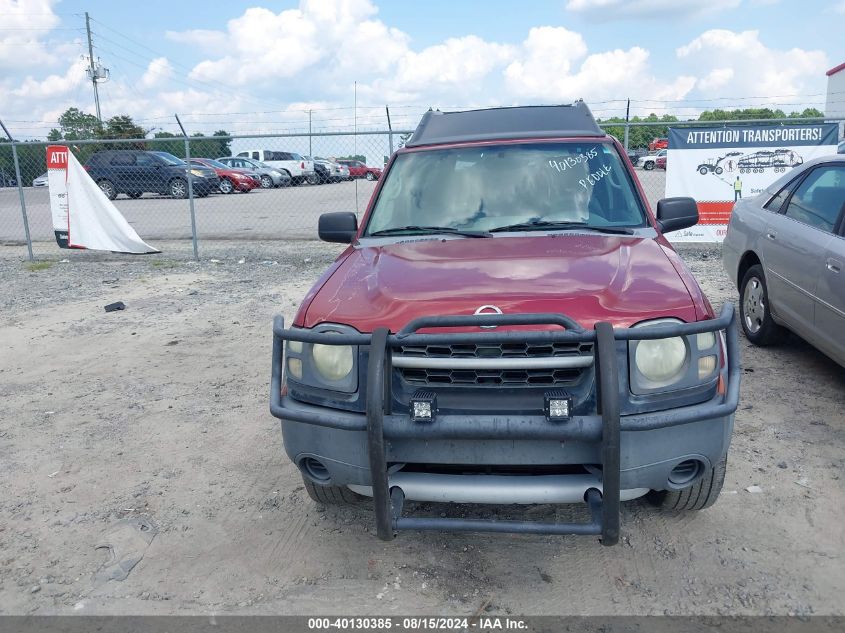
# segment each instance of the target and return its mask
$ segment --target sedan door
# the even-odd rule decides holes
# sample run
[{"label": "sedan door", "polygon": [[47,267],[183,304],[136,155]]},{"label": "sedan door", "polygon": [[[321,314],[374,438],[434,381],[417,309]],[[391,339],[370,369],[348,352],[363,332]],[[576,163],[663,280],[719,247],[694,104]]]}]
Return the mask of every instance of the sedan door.
[{"label": "sedan door", "polygon": [[835,238],[833,233],[841,210],[842,201],[837,202],[837,191],[843,192],[833,184],[839,182],[845,168],[840,165],[823,165],[812,170],[796,188],[780,214],[774,214],[769,217],[762,247],[771,310],[792,329],[805,338],[818,342],[816,319],[819,285],[825,266],[827,247]]},{"label": "sedan door", "polygon": [[819,279],[815,317],[815,326],[819,347],[840,364],[845,366],[845,168],[842,168],[842,174],[838,189],[838,200],[832,200],[833,204],[840,203],[839,229],[828,242],[823,255],[824,260]]}]

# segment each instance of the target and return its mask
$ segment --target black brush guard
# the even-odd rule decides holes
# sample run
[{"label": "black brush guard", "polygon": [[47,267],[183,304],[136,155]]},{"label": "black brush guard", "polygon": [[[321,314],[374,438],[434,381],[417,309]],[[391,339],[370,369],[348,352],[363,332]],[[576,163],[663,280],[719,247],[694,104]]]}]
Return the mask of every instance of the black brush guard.
[{"label": "black brush guard", "polygon": [[[733,414],[738,406],[740,377],[738,332],[734,305],[725,303],[718,318],[690,323],[669,323],[643,328],[614,328],[607,322],[596,323],[594,331],[586,330],[562,314],[483,315],[426,317],[413,321],[393,336],[383,327],[370,334],[330,334],[303,329],[285,329],[281,315],[274,319],[270,411],[277,418],[350,431],[366,431],[377,534],[382,540],[392,540],[399,529],[573,535],[599,535],[604,546],[618,543],[620,519],[620,431],[645,431]],[[602,490],[590,488],[584,496],[592,517],[588,523],[561,523],[402,516],[404,496],[400,488],[389,486],[385,439],[399,438],[436,439],[532,439],[601,442]],[[593,342],[599,405],[598,416],[575,416],[567,422],[552,423],[534,418],[497,417],[487,418],[471,415],[440,415],[434,423],[416,424],[407,415],[395,415],[389,410],[391,384],[391,350],[406,345],[498,344],[512,343]],[[620,416],[617,341],[646,340],[721,331],[726,332],[727,391],[707,402],[658,412]],[[282,396],[283,354],[284,340],[333,345],[369,346],[365,416],[317,407],[286,408]],[[415,333],[425,328],[560,324],[563,330],[450,333]]]}]

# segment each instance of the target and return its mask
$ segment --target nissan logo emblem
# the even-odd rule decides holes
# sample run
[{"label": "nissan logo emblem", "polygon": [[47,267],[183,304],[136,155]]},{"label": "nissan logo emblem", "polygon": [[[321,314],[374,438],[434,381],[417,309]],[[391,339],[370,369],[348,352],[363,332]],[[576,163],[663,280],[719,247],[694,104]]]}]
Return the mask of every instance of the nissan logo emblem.
[{"label": "nissan logo emblem", "polygon": [[[479,307],[475,310],[474,315],[497,314],[503,314],[502,310],[498,306],[492,305],[484,305]],[[482,325],[481,328],[488,329],[493,329],[498,326],[492,325]]]}]

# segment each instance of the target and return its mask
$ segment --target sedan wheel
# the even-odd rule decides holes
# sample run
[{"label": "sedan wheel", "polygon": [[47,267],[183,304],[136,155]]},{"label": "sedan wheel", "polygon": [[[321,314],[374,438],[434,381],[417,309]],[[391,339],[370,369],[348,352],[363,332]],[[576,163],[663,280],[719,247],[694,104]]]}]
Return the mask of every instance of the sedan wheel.
[{"label": "sedan wheel", "polygon": [[371,181],[375,180],[375,177],[373,173],[371,172],[367,172],[366,175],[366,180]]},{"label": "sedan wheel", "polygon": [[219,188],[220,192],[224,194],[229,194],[233,192],[234,188],[233,183],[229,180],[224,178],[220,181]]},{"label": "sedan wheel", "polygon": [[653,170],[656,164],[652,161],[648,161],[644,163],[643,168],[646,170]]},{"label": "sedan wheel", "polygon": [[777,343],[785,334],[785,330],[772,319],[764,273],[761,265],[754,265],[746,273],[741,284],[740,318],[744,333],[751,343],[763,346]]},{"label": "sedan wheel", "polygon": [[272,178],[268,175],[262,175],[260,179],[262,188],[269,189],[273,187],[273,182]]}]

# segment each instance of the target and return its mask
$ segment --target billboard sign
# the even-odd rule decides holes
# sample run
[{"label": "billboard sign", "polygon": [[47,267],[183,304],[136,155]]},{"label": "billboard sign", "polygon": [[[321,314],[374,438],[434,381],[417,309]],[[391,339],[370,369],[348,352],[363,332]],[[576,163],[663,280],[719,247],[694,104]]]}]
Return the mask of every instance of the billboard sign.
[{"label": "billboard sign", "polygon": [[670,234],[670,240],[678,242],[721,242],[724,238],[734,202],[741,197],[756,196],[784,173],[810,159],[837,153],[837,124],[814,124],[810,125],[793,125],[692,128],[670,128],[667,158],[666,197],[691,196],[698,202],[700,223],[689,229]]},{"label": "billboard sign", "polygon": [[144,242],[92,179],[67,146],[51,145],[47,147],[48,180],[50,205],[55,238],[59,247],[103,250],[128,253],[155,253],[160,252]]}]

